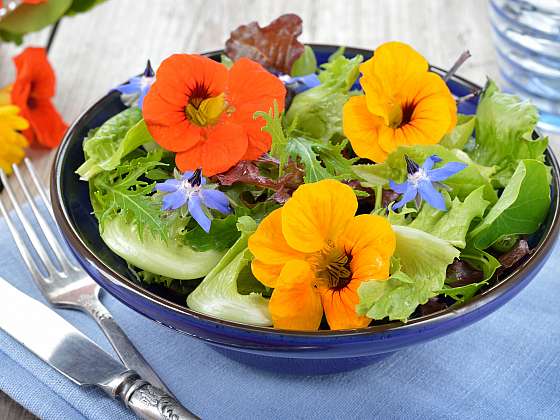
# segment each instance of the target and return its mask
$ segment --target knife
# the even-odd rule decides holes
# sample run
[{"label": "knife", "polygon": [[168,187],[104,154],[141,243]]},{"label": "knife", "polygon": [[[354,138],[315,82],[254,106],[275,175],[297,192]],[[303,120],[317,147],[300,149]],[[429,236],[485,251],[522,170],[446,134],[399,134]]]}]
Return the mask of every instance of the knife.
[{"label": "knife", "polygon": [[80,386],[96,385],[113,398],[122,400],[127,408],[141,418],[148,420],[158,420],[169,419],[178,420],[198,418],[167,393],[142,380],[137,373],[125,367],[56,313],[38,301],[21,292],[0,277],[0,328],[59,372]]}]

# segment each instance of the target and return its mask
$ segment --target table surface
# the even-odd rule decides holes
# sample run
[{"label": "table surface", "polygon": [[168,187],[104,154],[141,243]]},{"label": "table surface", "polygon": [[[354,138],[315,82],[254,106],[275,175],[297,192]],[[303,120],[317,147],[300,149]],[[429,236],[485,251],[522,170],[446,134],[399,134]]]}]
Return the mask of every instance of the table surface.
[{"label": "table surface", "polygon": [[[171,0],[110,0],[86,14],[64,19],[60,25],[49,55],[57,76],[57,94],[55,102],[64,119],[70,123],[111,88],[143,70],[147,58],[151,59],[155,67],[166,57],[175,52],[202,52],[222,48],[231,30],[241,24],[256,20],[263,25],[283,13],[292,12],[299,14],[304,21],[303,42],[340,44],[371,49],[388,40],[399,40],[411,44],[432,63],[448,68],[464,49],[469,49],[473,57],[460,68],[459,74],[479,84],[484,84],[486,77],[499,78],[490,32],[486,0],[391,0],[284,0],[280,2],[257,0],[193,0],[180,2]],[[22,48],[9,45],[0,45],[0,86],[10,83],[15,75],[10,59]],[[35,418],[0,392],[0,420],[21,420]],[[33,150],[29,153],[43,178],[48,179],[54,152]],[[44,46],[48,37],[48,29],[27,37],[24,46],[35,45]]]}]

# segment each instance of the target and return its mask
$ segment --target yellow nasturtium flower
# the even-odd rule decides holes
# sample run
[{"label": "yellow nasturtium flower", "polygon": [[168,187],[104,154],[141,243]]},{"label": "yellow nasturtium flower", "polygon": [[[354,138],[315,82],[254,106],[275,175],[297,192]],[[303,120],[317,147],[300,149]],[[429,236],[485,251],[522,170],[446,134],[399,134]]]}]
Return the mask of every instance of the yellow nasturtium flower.
[{"label": "yellow nasturtium flower", "polygon": [[408,45],[397,42],[389,42],[378,47],[373,57],[359,67],[362,74],[360,82],[365,94],[351,97],[344,106],[343,115],[343,129],[357,155],[378,162],[383,162],[391,152],[401,145],[436,144],[455,127],[457,119],[457,110],[456,103],[444,80],[438,75],[429,71],[429,64],[421,55]]},{"label": "yellow nasturtium flower", "polygon": [[274,289],[269,305],[274,327],[283,329],[306,330],[318,330],[324,312],[331,329],[349,329],[365,327],[372,321],[368,317],[357,315],[355,308],[359,301],[357,290],[362,282],[372,280],[385,281],[389,275],[390,259],[395,249],[396,241],[395,235],[388,221],[383,217],[372,215],[355,215],[358,205],[356,196],[349,186],[334,180],[325,180],[314,183],[301,185],[283,207],[272,212],[262,221],[256,231],[249,239],[249,247],[255,258],[251,264],[254,276],[265,285]]},{"label": "yellow nasturtium flower", "polygon": [[18,163],[24,158],[25,154],[24,148],[28,146],[27,139],[19,132],[26,129],[30,126],[25,118],[18,116],[20,109],[13,105],[4,105],[0,107],[0,167],[9,175],[12,171],[11,164]]}]

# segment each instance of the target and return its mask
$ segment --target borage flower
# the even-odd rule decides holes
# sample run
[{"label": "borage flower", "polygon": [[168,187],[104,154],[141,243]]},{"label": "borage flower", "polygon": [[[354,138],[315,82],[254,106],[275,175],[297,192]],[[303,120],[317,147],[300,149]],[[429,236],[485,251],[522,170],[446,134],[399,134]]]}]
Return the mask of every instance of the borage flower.
[{"label": "borage flower", "polygon": [[407,181],[398,185],[392,180],[390,180],[390,188],[397,193],[403,195],[399,201],[392,206],[393,210],[400,208],[410,201],[415,200],[417,208],[420,208],[422,199],[437,210],[446,211],[446,205],[443,196],[435,187],[448,188],[440,182],[445,180],[464,169],[467,165],[461,162],[451,162],[446,164],[440,168],[433,169],[434,165],[442,160],[437,156],[433,155],[427,158],[421,167],[409,157],[405,155],[407,170]]},{"label": "borage flower", "polygon": [[67,126],[50,100],[55,95],[55,74],[47,59],[45,48],[26,48],[23,52],[14,58],[17,74],[16,79],[12,87],[11,96],[12,103],[20,108],[22,116],[29,122],[30,126],[23,133],[32,145],[38,145],[50,148],[56,147],[60,142]]},{"label": "borage flower", "polygon": [[208,212],[205,208],[213,209],[223,214],[230,214],[231,210],[227,196],[223,192],[213,189],[206,188],[206,179],[200,175],[202,170],[198,169],[193,172],[189,171],[184,173],[180,179],[169,179],[162,183],[156,184],[155,189],[156,191],[167,193],[163,198],[162,211],[176,210],[187,205],[189,213],[206,232],[209,232],[211,225],[211,221],[207,214]]},{"label": "borage flower", "polygon": [[318,330],[324,312],[331,329],[345,329],[366,327],[372,319],[357,315],[355,308],[359,301],[357,290],[363,281],[388,279],[390,260],[395,248],[396,239],[389,223],[385,218],[373,215],[355,215],[358,205],[355,194],[350,187],[336,180],[325,180],[300,186],[282,208],[275,210],[264,219],[249,240],[249,247],[255,258],[251,264],[254,276],[265,285],[274,289],[269,306],[275,328],[306,330]]},{"label": "borage flower", "polygon": [[281,81],[258,64],[248,59],[240,58],[229,70],[222,64],[203,56],[182,54],[176,54],[166,59],[157,70],[155,82],[145,98],[143,113],[148,128],[157,143],[164,148],[176,153],[176,163],[181,172],[201,167],[205,175],[210,176],[226,171],[242,160],[255,160],[271,148],[271,135],[260,130],[266,122],[262,119],[252,119],[256,111],[268,112],[277,101],[280,113],[283,109],[286,91]]},{"label": "borage flower", "polygon": [[408,45],[396,42],[391,42],[382,45],[376,50],[374,56],[359,67],[362,74],[360,83],[366,95],[351,97],[345,105],[343,112],[343,129],[357,155],[378,162],[383,162],[389,154],[400,145],[437,144],[443,136],[454,128],[457,118],[457,109],[455,101],[443,79],[438,75],[430,71],[427,61]]},{"label": "borage flower", "polygon": [[316,73],[313,73],[303,76],[292,77],[288,75],[282,75],[278,78],[285,84],[287,88],[291,89],[295,93],[293,94],[298,94],[312,88],[320,85],[321,83]]},{"label": "borage flower", "polygon": [[13,171],[11,165],[15,163],[19,163],[25,155],[24,148],[28,146],[27,139],[19,132],[29,127],[28,121],[18,115],[20,111],[18,107],[11,105],[0,106],[0,167],[5,173],[9,174]]},{"label": "borage flower", "polygon": [[137,104],[140,109],[142,109],[144,99],[155,80],[155,74],[152,68],[150,60],[148,60],[146,67],[142,75],[133,77],[127,81],[128,82],[117,87],[114,89],[125,95],[132,95],[137,96],[138,101]]}]

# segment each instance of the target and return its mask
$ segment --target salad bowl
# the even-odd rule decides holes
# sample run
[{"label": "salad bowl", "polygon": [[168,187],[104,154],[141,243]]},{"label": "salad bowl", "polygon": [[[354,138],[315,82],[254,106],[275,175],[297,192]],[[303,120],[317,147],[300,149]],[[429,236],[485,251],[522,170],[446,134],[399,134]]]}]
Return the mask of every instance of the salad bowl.
[{"label": "salad bowl", "polygon": [[[92,212],[87,183],[81,182],[74,173],[84,162],[82,141],[91,129],[99,126],[125,108],[118,92],[112,91],[103,97],[77,119],[68,131],[57,153],[53,167],[51,194],[55,217],[70,248],[86,271],[110,294],[140,314],[177,331],[199,338],[233,359],[264,369],[296,374],[321,374],[353,369],[373,362],[398,350],[445,335],[465,327],[485,317],[509,301],[533,279],[551,254],[560,227],[558,190],[560,171],[554,155],[548,149],[545,154],[548,165],[552,168],[551,205],[547,218],[539,230],[528,238],[533,250],[521,265],[465,303],[423,316],[418,316],[406,322],[391,322],[353,330],[305,332],[274,329],[221,320],[190,309],[171,291],[156,286],[144,287],[135,280],[126,262],[111,251],[100,237],[98,223]],[[460,97],[467,95],[480,87],[456,75],[446,81],[453,94]],[[311,45],[319,63],[325,62],[339,47],[328,45]],[[477,97],[459,103],[459,110],[463,115],[476,113]],[[366,59],[372,56],[372,51],[347,47],[344,54],[349,58],[361,53]],[[204,54],[218,61],[223,50]],[[432,71],[444,75],[444,70],[432,66]]]}]

